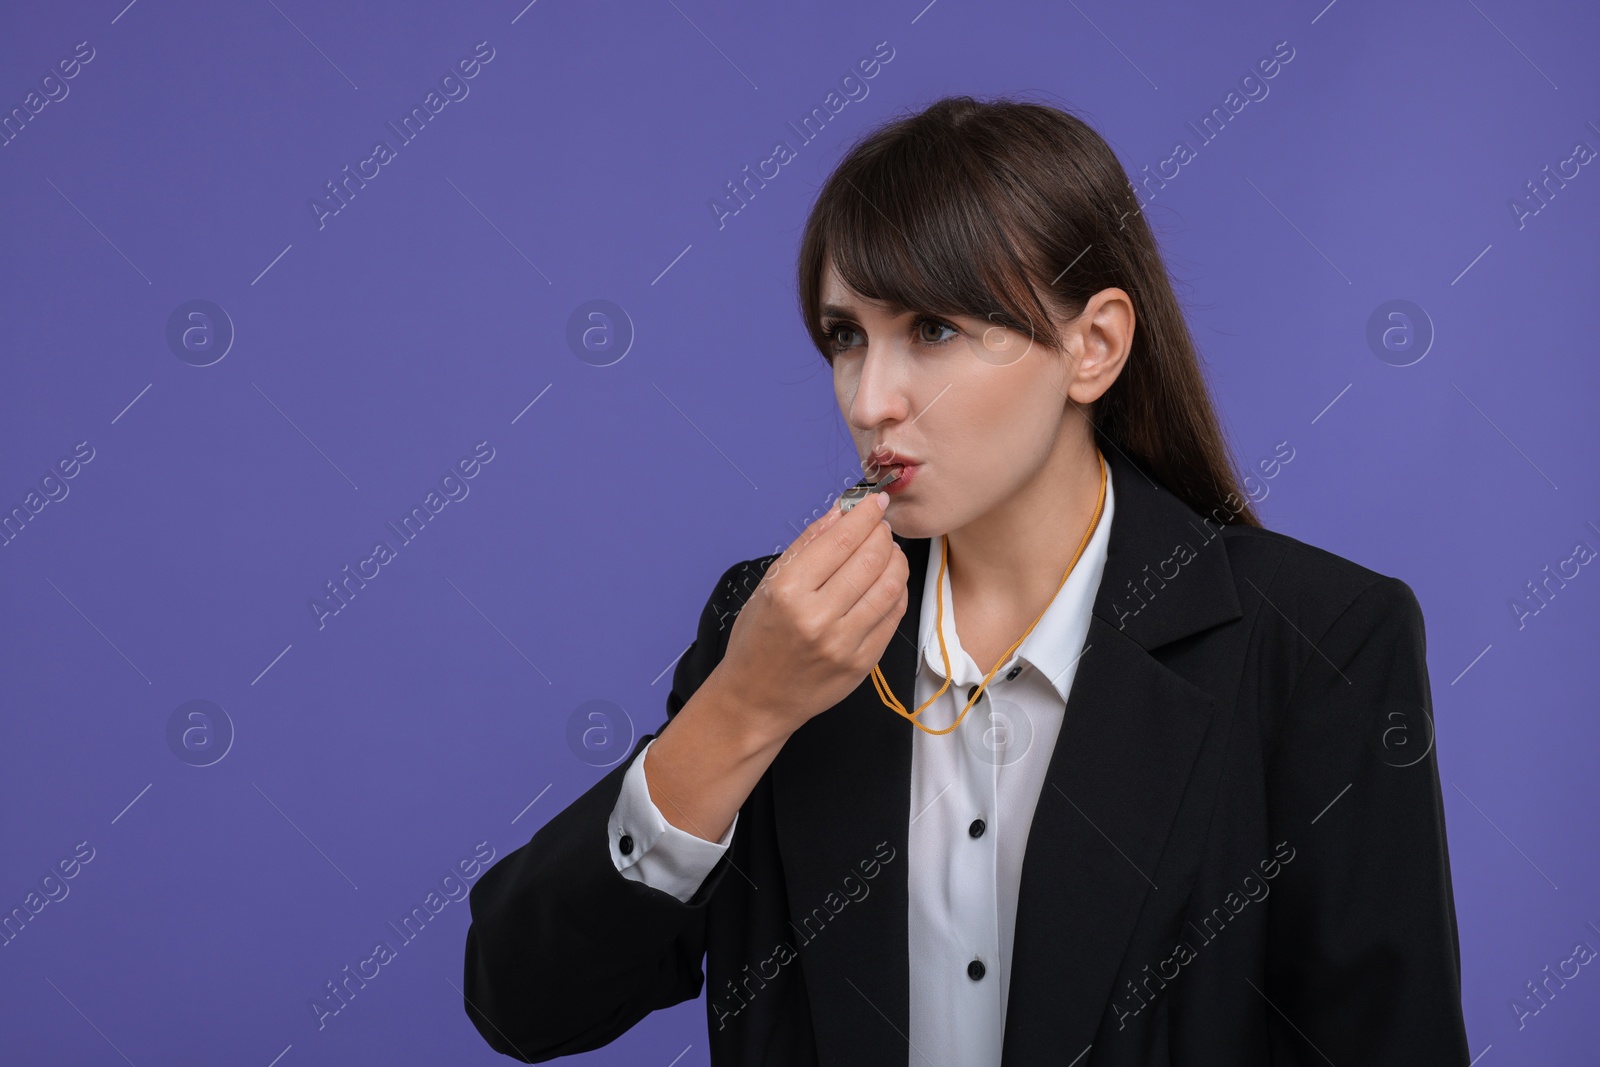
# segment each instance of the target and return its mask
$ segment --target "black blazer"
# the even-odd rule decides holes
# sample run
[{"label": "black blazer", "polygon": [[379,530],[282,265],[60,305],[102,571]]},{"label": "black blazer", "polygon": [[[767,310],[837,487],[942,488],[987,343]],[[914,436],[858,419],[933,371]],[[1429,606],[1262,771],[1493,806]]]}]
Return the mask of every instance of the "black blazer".
[{"label": "black blazer", "polygon": [[[1116,498],[1107,562],[1064,719],[1030,829],[1020,881],[1003,1052],[1004,1067],[1169,1065],[1464,1065],[1470,1060],[1460,1001],[1458,939],[1434,746],[1422,613],[1408,585],[1277,532],[1208,522],[1103,441]],[[603,1047],[651,1012],[699,996],[705,980],[712,1065],[949,1065],[941,1050],[908,1048],[908,815],[913,727],[882,704],[870,681],[794,733],[745,803],[730,848],[688,903],[618,873],[607,850],[608,820],[627,768],[652,736],[473,885],[465,957],[465,1011],[495,1050],[529,1063]],[[734,617],[775,555],[731,566],[708,601],[665,703],[669,721],[723,657]],[[897,538],[910,560],[908,608],[880,663],[895,694],[911,701],[928,540]]]}]

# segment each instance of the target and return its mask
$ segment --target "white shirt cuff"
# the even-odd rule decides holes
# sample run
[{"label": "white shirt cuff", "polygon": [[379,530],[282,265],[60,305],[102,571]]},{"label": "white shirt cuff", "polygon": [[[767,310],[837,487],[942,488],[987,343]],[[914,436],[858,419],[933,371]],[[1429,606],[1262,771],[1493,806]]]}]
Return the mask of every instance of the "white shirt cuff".
[{"label": "white shirt cuff", "polygon": [[[687,903],[728,848],[737,825],[738,813],[719,842],[712,842],[678,828],[667,822],[651,798],[645,773],[645,760],[653,738],[630,766],[624,777],[618,799],[610,818],[608,829],[609,848],[614,864],[623,877],[649,885]],[[625,855],[620,844],[625,835],[630,839],[631,848]]]}]

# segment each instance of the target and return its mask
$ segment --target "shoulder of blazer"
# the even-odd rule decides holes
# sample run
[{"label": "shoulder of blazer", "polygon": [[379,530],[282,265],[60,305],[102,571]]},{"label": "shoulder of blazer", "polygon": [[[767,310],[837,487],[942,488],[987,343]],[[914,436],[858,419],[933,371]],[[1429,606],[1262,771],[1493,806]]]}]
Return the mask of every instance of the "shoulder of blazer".
[{"label": "shoulder of blazer", "polygon": [[727,568],[721,575],[702,609],[694,639],[678,660],[673,675],[673,680],[665,702],[668,722],[673,718],[721,661],[725,653],[733,623],[768,569],[781,553],[740,561]]},{"label": "shoulder of blazer", "polygon": [[1328,630],[1354,603],[1375,586],[1384,585],[1383,607],[1407,611],[1420,609],[1413,590],[1404,580],[1378,572],[1330,551],[1299,540],[1287,534],[1260,527],[1227,526],[1221,532],[1241,600],[1265,605],[1261,610],[1291,624],[1310,641]]},{"label": "shoulder of blazer", "polygon": [[708,602],[706,610],[714,616],[717,631],[721,636],[721,644],[725,648],[728,631],[737,615],[751,597],[772,563],[778,559],[781,553],[772,554],[736,562],[724,571]]}]

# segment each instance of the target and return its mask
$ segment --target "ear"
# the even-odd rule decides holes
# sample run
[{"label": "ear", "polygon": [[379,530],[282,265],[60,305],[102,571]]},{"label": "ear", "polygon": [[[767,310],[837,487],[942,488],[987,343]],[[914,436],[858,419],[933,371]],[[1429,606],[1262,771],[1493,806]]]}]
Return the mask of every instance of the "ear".
[{"label": "ear", "polygon": [[1064,344],[1069,354],[1070,369],[1066,384],[1066,395],[1074,402],[1087,405],[1099,399],[1110,387],[1121,372],[1130,351],[1136,325],[1134,308],[1129,295],[1120,288],[1112,287],[1100,291],[1088,300],[1082,313],[1067,327]]}]

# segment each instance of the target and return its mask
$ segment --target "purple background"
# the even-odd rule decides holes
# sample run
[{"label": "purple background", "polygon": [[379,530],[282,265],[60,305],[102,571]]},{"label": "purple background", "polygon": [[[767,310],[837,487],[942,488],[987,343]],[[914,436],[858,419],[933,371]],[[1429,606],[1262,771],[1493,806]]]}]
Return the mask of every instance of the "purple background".
[{"label": "purple background", "polygon": [[[481,841],[503,857],[661,723],[670,673],[722,568],[787,544],[825,497],[860,474],[827,375],[796,314],[792,263],[815,189],[861,131],[942,95],[1019,93],[1081,109],[1135,174],[1186,140],[1197,155],[1148,203],[1242,463],[1294,447],[1259,508],[1267,525],[1410,583],[1426,614],[1469,1034],[1479,1064],[1589,1062],[1600,1027],[1600,972],[1589,966],[1520,1030],[1507,1002],[1582,940],[1600,949],[1594,655],[1600,615],[1600,568],[1585,566],[1520,628],[1510,600],[1585,544],[1600,549],[1594,354],[1598,164],[1588,163],[1520,226],[1511,201],[1582,142],[1600,148],[1600,13],[1552,3],[1127,5],[1104,3],[735,5],[730,3],[180,3],[13,5],[0,19],[0,109],[9,114],[83,40],[95,55],[0,151],[1,508],[17,508],[80,440],[95,454],[0,552],[3,596],[0,912],[10,913],[81,840],[95,855],[0,953],[7,1059],[56,1063],[495,1063],[459,1003],[466,902],[449,902],[409,944],[389,929]],[[703,1003],[657,1012],[586,1063],[706,1063]],[[236,334],[224,359],[194,367],[167,343],[168,318],[197,298],[220,305]],[[388,530],[482,440],[495,454],[410,545]],[[1398,298],[1424,310],[1427,356],[1381,359],[1366,338],[1374,311]],[[389,129],[482,40],[494,55],[409,145]],[[1210,144],[1191,128],[1283,40],[1295,54]],[[808,145],[790,129],[884,40],[895,54]],[[401,945],[392,961],[320,1029],[310,1001],[384,938]],[[308,603],[383,537],[397,555],[321,629]],[[321,228],[309,202],[382,137],[396,156]],[[782,138],[799,154],[720,227],[710,203]],[[588,300],[612,301],[611,348],[573,349],[569,323]],[[175,747],[168,722],[191,699],[223,709]]]}]

